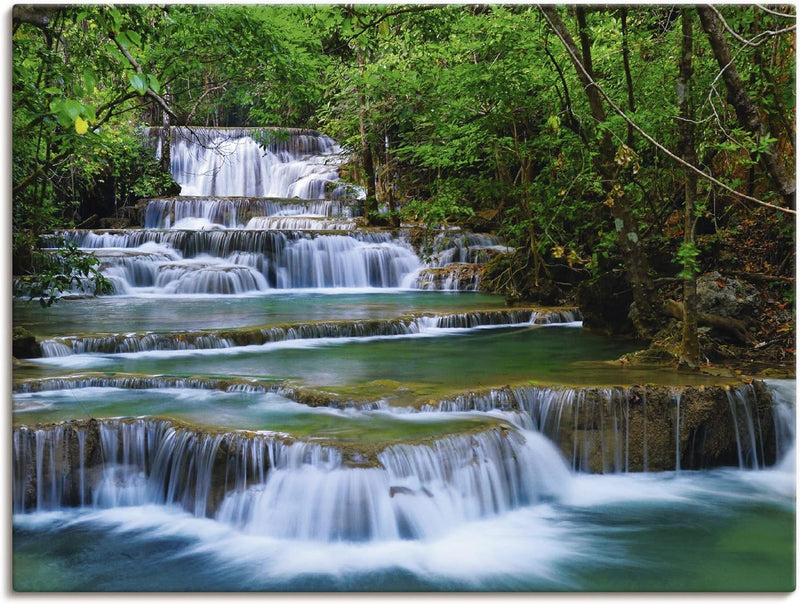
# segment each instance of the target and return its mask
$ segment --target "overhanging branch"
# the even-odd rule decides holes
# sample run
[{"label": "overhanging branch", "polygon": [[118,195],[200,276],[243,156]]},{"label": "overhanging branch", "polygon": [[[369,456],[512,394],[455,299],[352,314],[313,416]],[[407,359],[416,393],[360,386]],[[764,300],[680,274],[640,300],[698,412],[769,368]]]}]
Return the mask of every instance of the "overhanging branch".
[{"label": "overhanging branch", "polygon": [[[173,112],[164,98],[159,95],[148,85],[145,95],[155,100],[160,107],[172,118],[181,124],[182,121],[178,115]],[[139,75],[144,73],[141,67],[135,59],[128,51],[117,39],[113,33],[109,33],[109,36],[123,55]]]},{"label": "overhanging branch", "polygon": [[598,91],[606,102],[624,121],[641,135],[647,141],[677,163],[691,170],[704,179],[716,185],[741,199],[778,211],[796,215],[796,211],[792,209],[775,205],[740,192],[736,190],[695,166],[683,160],[657,141],[639,126],[619,107],[613,101],[601,86],[586,70],[581,61],[574,53],[569,44],[565,41],[557,27],[552,23],[545,9],[540,5],[539,7],[551,28],[559,38],[575,64],[582,72],[582,78]]}]

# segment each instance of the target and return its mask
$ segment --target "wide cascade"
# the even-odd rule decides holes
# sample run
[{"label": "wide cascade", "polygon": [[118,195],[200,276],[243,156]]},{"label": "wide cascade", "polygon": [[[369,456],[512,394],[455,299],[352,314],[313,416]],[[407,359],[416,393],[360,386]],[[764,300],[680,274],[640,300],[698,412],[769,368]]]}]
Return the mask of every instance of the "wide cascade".
[{"label": "wide cascade", "polygon": [[[141,228],[97,231],[73,230],[54,234],[96,254],[115,289],[113,296],[69,296],[45,311],[16,299],[13,320],[36,334],[36,353],[14,365],[12,451],[15,585],[36,589],[109,590],[415,590],[612,589],[626,582],[631,567],[651,567],[680,589],[694,562],[685,558],[694,546],[708,548],[691,527],[701,526],[712,542],[742,539],[733,527],[753,522],[767,508],[787,525],[794,499],[795,380],[748,381],[702,376],[684,377],[614,362],[636,346],[584,330],[577,308],[509,307],[501,297],[478,293],[482,263],[506,249],[495,236],[450,229],[436,233],[425,255],[414,248],[408,229],[367,228],[359,210],[359,191],[339,181],[339,168],[346,159],[336,142],[318,132],[287,129],[183,128],[169,132],[171,167],[182,194],[143,204]],[[653,538],[677,543],[661,565],[649,554]],[[158,153],[164,152],[165,131],[155,128],[149,132]]]}]

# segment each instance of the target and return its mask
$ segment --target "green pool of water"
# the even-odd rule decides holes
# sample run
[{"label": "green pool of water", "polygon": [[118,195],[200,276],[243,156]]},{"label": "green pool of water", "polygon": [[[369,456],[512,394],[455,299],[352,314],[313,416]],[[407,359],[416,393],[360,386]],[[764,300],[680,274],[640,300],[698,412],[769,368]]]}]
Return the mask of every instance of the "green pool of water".
[{"label": "green pool of water", "polygon": [[503,297],[477,293],[439,292],[377,292],[371,293],[280,293],[247,296],[145,297],[127,297],[113,296],[62,301],[44,310],[37,302],[14,301],[12,309],[14,325],[24,327],[40,338],[64,335],[145,331],[179,331],[242,327],[267,324],[305,322],[323,320],[387,319],[418,311],[461,312],[476,309],[505,308]]},{"label": "green pool of water", "polygon": [[635,369],[613,361],[634,348],[632,342],[615,340],[574,327],[533,326],[513,328],[484,329],[456,332],[440,332],[430,337],[401,337],[354,339],[339,338],[286,342],[260,346],[200,351],[140,353],[127,355],[72,355],[36,363],[23,373],[28,377],[64,374],[69,371],[82,370],[157,375],[220,375],[285,379],[299,385],[369,400],[398,397],[408,403],[415,398],[439,396],[470,389],[480,389],[518,383],[589,385],[621,385],[641,383],[712,383],[715,378],[648,369]]},{"label": "green pool of water", "polygon": [[276,393],[256,393],[174,388],[154,389],[81,388],[75,389],[13,395],[13,426],[45,424],[75,419],[151,417],[166,418],[213,431],[238,430],[276,432],[303,439],[321,439],[343,443],[379,443],[386,445],[396,441],[413,441],[490,428],[498,425],[502,421],[486,415],[465,413],[447,413],[425,414],[372,411],[339,410],[325,407],[312,407],[294,402]]}]

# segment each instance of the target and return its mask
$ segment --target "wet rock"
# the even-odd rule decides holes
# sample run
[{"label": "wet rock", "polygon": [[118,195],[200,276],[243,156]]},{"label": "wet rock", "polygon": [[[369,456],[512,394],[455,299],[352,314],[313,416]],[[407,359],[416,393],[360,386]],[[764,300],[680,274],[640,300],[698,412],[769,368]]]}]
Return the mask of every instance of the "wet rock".
[{"label": "wet rock", "polygon": [[428,268],[421,271],[417,280],[416,287],[427,290],[448,291],[474,291],[478,289],[482,275],[484,271],[484,267],[478,264],[464,263],[458,263],[439,268]]}]

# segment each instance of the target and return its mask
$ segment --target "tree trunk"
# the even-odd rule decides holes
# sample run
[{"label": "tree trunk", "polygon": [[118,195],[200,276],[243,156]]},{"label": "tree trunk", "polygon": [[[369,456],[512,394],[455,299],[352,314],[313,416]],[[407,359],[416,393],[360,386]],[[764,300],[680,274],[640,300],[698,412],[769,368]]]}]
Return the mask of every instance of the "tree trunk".
[{"label": "tree trunk", "polygon": [[[633,84],[630,67],[628,38],[627,31],[627,6],[620,9],[622,41],[622,54],[628,99],[628,112],[632,117],[635,112],[635,105],[633,88]],[[634,130],[632,126],[628,123],[627,143],[629,147],[633,147]]]},{"label": "tree trunk", "polygon": [[[171,172],[171,140],[170,115],[166,111],[162,111],[161,153],[160,166],[163,171],[167,172]],[[165,91],[164,99],[169,103],[169,92]]]},{"label": "tree trunk", "polygon": [[[610,207],[617,234],[617,240],[623,256],[626,275],[632,289],[634,304],[629,315],[640,338],[650,341],[655,332],[658,321],[658,314],[654,287],[649,275],[649,263],[644,251],[633,212],[632,203],[619,180],[619,171],[627,165],[626,161],[619,162],[608,127],[604,128],[600,142],[595,167],[602,180],[602,185],[607,197],[606,204]],[[607,121],[602,97],[594,83],[594,77],[591,69],[590,42],[586,26],[584,9],[578,5],[577,12],[582,46],[584,50],[583,56],[553,5],[540,5],[541,10],[565,47],[586,93],[592,116],[599,125]]]},{"label": "tree trunk", "polygon": [[[362,92],[359,91],[358,99],[359,107],[359,129],[361,149],[360,151],[362,167],[364,171],[364,177],[366,189],[366,197],[364,205],[364,215],[368,224],[372,224],[373,219],[373,215],[378,213],[375,179],[375,171],[371,146],[369,142],[368,137],[365,120],[366,108],[366,101]],[[357,54],[358,65],[363,74],[365,64],[365,56],[363,48],[359,48]]]},{"label": "tree trunk", "polygon": [[[691,97],[691,91],[693,43],[692,16],[688,8],[683,7],[681,11],[682,37],[677,94],[677,101],[679,112],[678,130],[679,134],[679,154],[689,164],[696,165],[697,161],[694,137],[694,125],[695,113]],[[700,367],[700,355],[698,333],[698,304],[696,280],[697,276],[692,257],[687,256],[684,261],[683,272],[684,277],[683,290],[683,318],[681,347],[679,355],[681,363],[693,368]],[[686,170],[685,185],[684,244],[687,250],[695,250],[695,203],[697,187],[697,174],[690,170]]]},{"label": "tree trunk", "polygon": [[[724,34],[723,27],[712,8],[706,5],[698,5],[697,9],[703,28],[707,35],[727,89],[727,100],[734,108],[740,125],[758,139],[767,134],[759,112],[747,92],[734,63]],[[774,144],[769,144],[766,152],[760,157],[777,190],[789,207],[794,208],[796,184],[794,179],[787,171]]]}]

